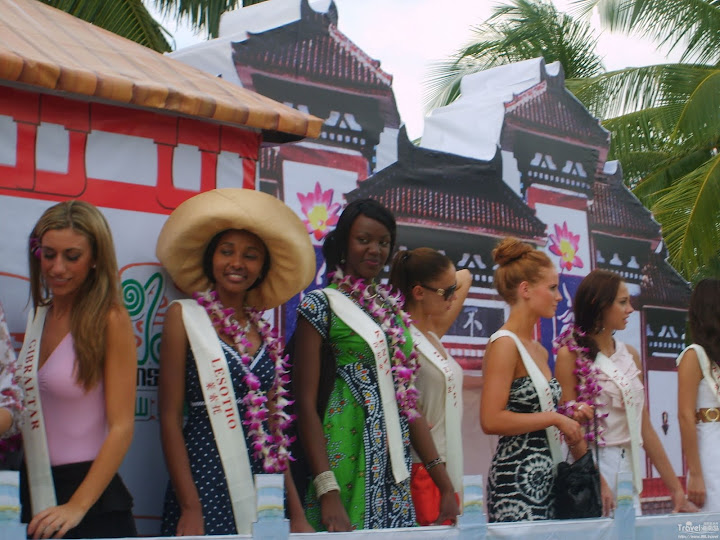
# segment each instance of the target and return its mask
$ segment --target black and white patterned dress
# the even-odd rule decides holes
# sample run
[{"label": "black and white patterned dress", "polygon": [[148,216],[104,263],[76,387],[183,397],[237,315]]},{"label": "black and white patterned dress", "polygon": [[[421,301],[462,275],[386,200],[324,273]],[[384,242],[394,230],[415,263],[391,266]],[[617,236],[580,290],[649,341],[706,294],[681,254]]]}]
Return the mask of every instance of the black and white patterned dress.
[{"label": "black and white patterned dress", "polygon": [[[491,464],[488,482],[488,514],[490,522],[512,522],[524,520],[554,519],[554,501],[553,488],[555,469],[547,439],[546,430],[542,430],[519,435],[500,437],[496,451]],[[519,413],[530,413],[541,412],[540,402],[534,385],[528,375],[514,380],[511,386],[506,410]],[[561,395],[561,387],[555,377],[548,382],[556,407]]]},{"label": "black and white patterned dress", "polygon": [[[185,372],[185,400],[188,406],[188,416],[183,432],[193,479],[198,491],[203,512],[205,535],[237,534],[231,502],[222,465],[204,400],[195,360],[189,348]],[[232,379],[240,416],[244,419],[245,409],[241,399],[247,392],[247,387],[243,381],[244,374],[239,353],[221,340],[222,349],[225,354]],[[170,482],[166,492],[161,533],[165,536],[175,535],[180,514],[180,507]],[[267,392],[272,385],[274,377],[274,365],[263,346],[256,355],[250,367],[253,373],[259,378],[262,392]],[[262,463],[250,456],[252,474],[262,474]]]}]

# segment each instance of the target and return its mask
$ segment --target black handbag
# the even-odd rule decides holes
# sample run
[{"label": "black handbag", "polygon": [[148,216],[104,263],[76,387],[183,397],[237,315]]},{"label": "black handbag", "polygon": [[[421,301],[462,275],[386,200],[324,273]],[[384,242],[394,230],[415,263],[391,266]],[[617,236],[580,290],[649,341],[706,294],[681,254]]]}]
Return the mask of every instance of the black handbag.
[{"label": "black handbag", "polygon": [[[571,519],[595,517],[602,517],[602,505],[599,464],[597,468],[593,459],[592,450],[588,450],[582,457],[572,463],[565,461],[558,464],[554,486],[555,500],[555,514],[557,519]],[[597,424],[596,427],[595,447],[597,456]]]}]

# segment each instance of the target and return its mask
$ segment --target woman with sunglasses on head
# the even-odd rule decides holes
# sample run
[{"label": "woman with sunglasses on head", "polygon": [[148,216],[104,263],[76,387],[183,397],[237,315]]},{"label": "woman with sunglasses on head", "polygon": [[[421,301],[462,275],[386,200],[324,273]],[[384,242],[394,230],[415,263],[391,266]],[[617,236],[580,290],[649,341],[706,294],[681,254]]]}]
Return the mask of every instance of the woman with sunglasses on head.
[{"label": "woman with sunglasses on head", "polygon": [[551,519],[555,518],[553,489],[556,464],[562,459],[560,452],[560,432],[571,447],[583,441],[579,423],[555,411],[562,392],[559,383],[552,375],[548,362],[548,351],[534,338],[540,318],[553,318],[560,297],[558,290],[558,274],[548,256],[531,245],[514,238],[504,238],[492,252],[497,266],[494,281],[499,294],[510,306],[510,313],[504,325],[491,336],[483,361],[483,386],[480,415],[482,428],[486,433],[500,435],[497,448],[492,460],[488,481],[488,514],[490,522]]},{"label": "woman with sunglasses on head", "polygon": [[[415,516],[410,493],[410,441],[424,463],[440,463],[427,423],[416,411],[417,391],[414,386],[416,364],[412,340],[408,330],[409,319],[402,309],[402,296],[378,282],[378,276],[389,260],[395,242],[396,226],[394,215],[374,199],[352,201],[341,214],[336,229],[325,238],[323,252],[328,268],[334,271],[329,288],[310,292],[301,302],[295,336],[293,375],[299,436],[313,479],[306,496],[308,521],[318,529],[334,531],[415,526]],[[454,520],[459,511],[452,486],[443,464],[431,468],[431,475],[441,489],[439,521]]]},{"label": "woman with sunglasses on head", "polygon": [[425,465],[414,451],[411,481],[411,490],[418,523],[423,526],[434,524],[439,516],[440,489],[433,481],[428,470],[444,462],[455,492],[462,493],[463,462],[461,428],[463,402],[462,397],[463,370],[443,346],[440,340],[458,316],[469,291],[471,275],[468,270],[457,271],[449,258],[438,251],[428,248],[418,248],[413,250],[398,252],[393,259],[390,274],[390,284],[400,290],[405,298],[405,310],[414,321],[410,329],[418,354],[418,370],[416,384],[419,394],[418,403],[420,411],[429,425],[440,460]]},{"label": "woman with sunglasses on head", "polygon": [[706,512],[720,512],[720,462],[717,458],[720,437],[720,279],[705,279],[698,282],[692,293],[688,315],[690,331],[693,343],[681,353],[677,360],[678,368],[678,411],[682,445],[688,467],[687,484],[688,499]]},{"label": "woman with sunglasses on head", "polygon": [[671,493],[675,511],[697,511],[689,502],[651,423],[644,393],[641,361],[638,352],[632,347],[614,338],[613,333],[626,329],[628,317],[634,311],[628,288],[617,273],[596,268],[580,282],[573,301],[574,324],[555,340],[559,347],[557,354],[555,372],[562,389],[562,410],[568,415],[587,423],[587,438],[594,439],[594,425],[590,425],[593,409],[597,419],[603,514],[608,515],[615,506],[618,472],[627,472],[633,475],[635,513],[641,515],[639,496],[643,488],[640,451],[642,447]]}]

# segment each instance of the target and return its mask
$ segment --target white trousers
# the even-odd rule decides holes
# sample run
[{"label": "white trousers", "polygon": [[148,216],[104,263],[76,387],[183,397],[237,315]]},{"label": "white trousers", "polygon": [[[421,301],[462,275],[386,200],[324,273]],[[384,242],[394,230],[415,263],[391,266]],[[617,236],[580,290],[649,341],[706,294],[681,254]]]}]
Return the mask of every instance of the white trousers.
[{"label": "white trousers", "polygon": [[[624,472],[632,474],[632,468],[631,449],[630,444],[619,446],[607,446],[599,448],[599,464],[600,472],[610,488],[615,498],[617,498],[617,479],[618,473]],[[636,516],[641,516],[641,507],[638,493],[634,493],[633,502]]]}]

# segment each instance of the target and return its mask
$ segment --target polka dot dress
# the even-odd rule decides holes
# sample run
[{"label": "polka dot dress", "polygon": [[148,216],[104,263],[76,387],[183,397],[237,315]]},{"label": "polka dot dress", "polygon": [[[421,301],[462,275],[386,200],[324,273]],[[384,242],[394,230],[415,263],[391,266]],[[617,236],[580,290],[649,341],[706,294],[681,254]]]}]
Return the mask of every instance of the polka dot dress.
[{"label": "polka dot dress", "polygon": [[[210,420],[205,405],[194,356],[190,349],[186,363],[185,378],[186,382],[185,399],[188,406],[188,417],[183,430],[192,476],[198,491],[202,507],[206,535],[237,534],[231,503],[219,454],[214,438]],[[247,393],[247,387],[242,381],[244,374],[239,353],[221,341],[231,375],[241,418],[244,418],[245,408],[241,401],[242,397]],[[180,514],[180,507],[170,482],[166,492],[161,533],[166,536],[175,535]],[[274,365],[263,347],[257,353],[250,368],[260,381],[262,391],[267,391],[272,385],[274,374]],[[250,457],[250,461],[253,475],[263,473],[261,462]]]}]

